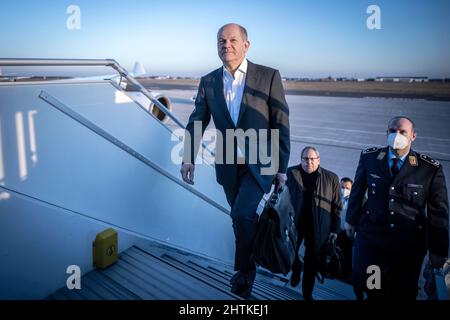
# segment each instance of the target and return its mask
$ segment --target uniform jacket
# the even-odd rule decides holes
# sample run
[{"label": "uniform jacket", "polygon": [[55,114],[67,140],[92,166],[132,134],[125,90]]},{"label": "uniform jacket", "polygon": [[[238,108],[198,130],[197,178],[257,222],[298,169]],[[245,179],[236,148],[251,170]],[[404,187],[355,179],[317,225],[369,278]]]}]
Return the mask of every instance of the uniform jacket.
[{"label": "uniform jacket", "polygon": [[[289,110],[286,101],[279,71],[263,66],[254,64],[249,61],[247,69],[246,80],[238,121],[235,126],[229,113],[224,96],[223,79],[223,71],[222,67],[201,78],[195,104],[195,108],[189,119],[186,129],[190,134],[191,139],[185,140],[185,149],[190,148],[190,160],[192,164],[198,151],[194,148],[199,144],[199,138],[194,142],[194,121],[201,121],[203,130],[207,127],[212,116],[216,129],[222,134],[223,140],[222,145],[216,143],[216,176],[218,183],[229,189],[234,188],[237,178],[237,166],[233,164],[226,164],[226,129],[241,129],[245,132],[249,129],[255,129],[257,141],[249,144],[249,139],[245,139],[245,162],[260,186],[266,193],[270,191],[275,172],[286,172],[290,151],[289,114]],[[279,147],[278,156],[278,169],[271,175],[261,174],[261,168],[270,167],[272,163],[264,163],[259,156],[253,164],[249,162],[249,145],[256,148],[258,156],[261,148],[267,143],[267,149],[262,150],[265,155],[271,156],[271,134],[270,129],[279,129],[279,141],[273,141]],[[260,136],[261,129],[267,130],[267,140]],[[223,156],[221,164],[218,160],[218,155]],[[237,151],[234,147],[234,157]],[[188,140],[190,145],[186,144]]]},{"label": "uniform jacket", "polygon": [[[362,152],[356,173],[349,201],[346,218],[348,223],[357,227],[357,234],[360,234],[376,245],[397,250],[413,250],[429,248],[430,253],[442,257],[446,257],[448,253],[449,238],[448,233],[448,198],[446,185],[442,167],[439,162],[411,150],[396,177],[392,176],[388,162],[388,147],[383,148],[371,148]],[[363,205],[363,199],[367,190],[367,200]]]},{"label": "uniform jacket", "polygon": [[[322,246],[328,239],[330,232],[339,233],[340,224],[341,194],[339,180],[336,174],[319,166],[315,192],[314,190],[312,208],[313,212],[314,238],[314,251],[316,255]],[[303,220],[300,215],[303,203],[303,184],[300,170],[301,166],[297,165],[289,168],[287,172],[288,179],[286,183],[291,193],[291,201],[296,215],[295,222],[297,226]],[[299,233],[299,241],[305,236]]]}]

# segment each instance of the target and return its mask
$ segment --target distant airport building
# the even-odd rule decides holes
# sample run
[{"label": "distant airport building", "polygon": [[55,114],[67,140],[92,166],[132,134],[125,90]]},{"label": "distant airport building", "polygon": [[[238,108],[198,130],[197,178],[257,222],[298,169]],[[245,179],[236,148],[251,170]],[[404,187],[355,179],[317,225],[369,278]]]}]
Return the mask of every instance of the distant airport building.
[{"label": "distant airport building", "polygon": [[364,78],[350,77],[335,77],[329,76],[322,78],[298,77],[283,77],[282,80],[283,82],[287,81],[300,82],[375,82],[398,83],[412,83],[417,82],[421,83],[430,82],[450,82],[450,78],[431,78],[423,76],[408,77],[398,76],[384,76]]},{"label": "distant airport building", "polygon": [[377,77],[375,81],[380,82],[410,82],[408,83],[417,82],[427,82],[429,81],[428,77]]}]

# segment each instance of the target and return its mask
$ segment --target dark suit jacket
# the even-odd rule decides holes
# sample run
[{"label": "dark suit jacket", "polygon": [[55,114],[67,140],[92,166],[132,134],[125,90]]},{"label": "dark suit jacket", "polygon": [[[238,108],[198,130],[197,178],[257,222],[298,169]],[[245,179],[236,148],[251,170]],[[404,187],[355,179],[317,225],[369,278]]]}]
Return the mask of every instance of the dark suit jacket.
[{"label": "dark suit jacket", "polygon": [[[429,248],[431,254],[442,257],[447,257],[449,242],[448,227],[449,219],[447,189],[442,167],[437,161],[411,150],[398,174],[394,178],[390,170],[388,160],[388,147],[383,148],[371,148],[362,152],[352,188],[348,205],[346,220],[349,224],[357,226],[357,233],[363,236],[371,242],[378,246],[396,251],[416,250]],[[368,197],[367,202],[362,202],[367,190]]]},{"label": "dark suit jacket", "polygon": [[[228,111],[223,90],[223,71],[222,67],[201,78],[195,104],[195,108],[189,119],[186,129],[191,135],[185,137],[185,150],[191,150],[190,157],[184,157],[184,161],[194,163],[200,141],[194,141],[194,121],[201,121],[203,132],[208,125],[212,116],[217,130],[222,134],[223,140],[222,146],[216,143],[216,176],[218,183],[222,185],[229,190],[235,187],[237,182],[237,171],[236,160],[231,164],[226,164],[226,129],[256,130],[256,141],[249,143],[249,139],[245,139],[245,162],[258,183],[265,192],[269,192],[274,176],[276,172],[286,172],[290,151],[289,116],[289,110],[286,101],[279,71],[264,66],[253,64],[249,60],[247,70],[245,86],[237,125],[235,126]],[[279,163],[278,168],[273,174],[261,175],[261,169],[271,167],[271,163],[263,163],[259,156],[260,148],[264,146],[262,150],[266,155],[271,156],[271,136],[270,129],[279,129],[279,135],[279,150],[278,154]],[[256,163],[249,163],[249,147],[256,147],[257,156]],[[260,129],[267,129],[267,139],[262,139],[259,135]],[[236,157],[236,146],[233,153]],[[265,147],[267,141],[267,153]]]}]

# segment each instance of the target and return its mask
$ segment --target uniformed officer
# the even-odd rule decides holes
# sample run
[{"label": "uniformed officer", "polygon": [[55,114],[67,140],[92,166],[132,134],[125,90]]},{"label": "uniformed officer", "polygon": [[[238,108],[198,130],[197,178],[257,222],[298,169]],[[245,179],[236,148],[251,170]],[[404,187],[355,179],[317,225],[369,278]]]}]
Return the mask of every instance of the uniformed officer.
[{"label": "uniformed officer", "polygon": [[[353,266],[353,282],[356,289],[364,290],[369,298],[398,299],[415,299],[418,292],[418,281],[423,260],[427,252],[434,268],[441,268],[448,254],[449,236],[448,229],[449,221],[447,188],[442,167],[439,162],[412,150],[411,145],[416,137],[414,121],[402,115],[389,120],[387,135],[388,148],[371,148],[362,152],[349,201],[346,217],[346,231],[349,236],[354,236],[356,231]],[[380,287],[376,281],[377,272],[380,276]],[[362,202],[367,190],[367,202]]]}]

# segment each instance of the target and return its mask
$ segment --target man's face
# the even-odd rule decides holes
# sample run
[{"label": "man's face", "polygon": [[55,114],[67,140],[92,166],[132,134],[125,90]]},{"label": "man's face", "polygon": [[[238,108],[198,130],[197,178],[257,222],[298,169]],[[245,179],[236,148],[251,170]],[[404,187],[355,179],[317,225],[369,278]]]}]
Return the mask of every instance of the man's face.
[{"label": "man's face", "polygon": [[222,29],[218,36],[217,43],[218,53],[219,57],[225,65],[233,65],[238,66],[243,60],[248,50],[250,44],[249,41],[243,39],[241,32],[239,27],[235,25],[229,25]]},{"label": "man's face", "polygon": [[352,185],[352,183],[348,181],[344,182],[342,182],[340,183],[341,187],[342,190],[346,189],[350,191],[351,191]]},{"label": "man's face", "polygon": [[320,159],[317,155],[315,151],[311,149],[308,149],[303,153],[302,158],[301,165],[304,171],[308,173],[312,173],[316,171],[318,168],[320,164]]},{"label": "man's face", "polygon": [[388,135],[392,133],[398,133],[404,136],[408,139],[409,144],[408,145],[405,149],[411,146],[411,144],[416,138],[416,134],[413,130],[412,124],[409,120],[404,118],[400,118],[400,119],[389,124],[389,126],[387,132]]}]

